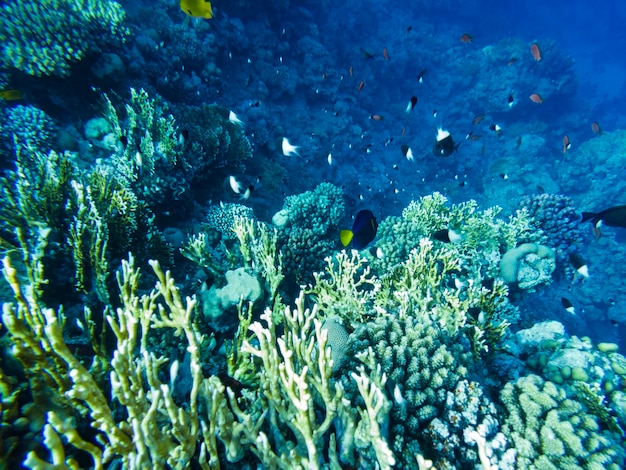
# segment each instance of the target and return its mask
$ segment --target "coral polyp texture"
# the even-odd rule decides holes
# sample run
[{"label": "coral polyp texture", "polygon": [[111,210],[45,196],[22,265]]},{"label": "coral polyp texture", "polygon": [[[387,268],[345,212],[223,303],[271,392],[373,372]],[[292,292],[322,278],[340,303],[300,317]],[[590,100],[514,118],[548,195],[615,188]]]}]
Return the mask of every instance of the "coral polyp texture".
[{"label": "coral polyp texture", "polygon": [[4,3],[0,8],[0,62],[5,67],[14,67],[28,74],[37,76],[48,75],[67,76],[70,72],[71,64],[84,58],[87,54],[101,51],[103,47],[123,41],[129,33],[124,23],[125,13],[121,5],[115,1],[105,0],[56,0],[41,2],[15,0]]}]

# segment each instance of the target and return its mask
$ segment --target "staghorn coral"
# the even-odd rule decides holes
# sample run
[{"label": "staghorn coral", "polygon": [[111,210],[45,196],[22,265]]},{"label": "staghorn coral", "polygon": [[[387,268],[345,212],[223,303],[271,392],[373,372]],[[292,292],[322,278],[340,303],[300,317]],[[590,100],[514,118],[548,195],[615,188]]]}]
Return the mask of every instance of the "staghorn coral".
[{"label": "staghorn coral", "polygon": [[5,67],[14,67],[28,74],[37,76],[48,75],[68,76],[71,63],[83,59],[87,54],[100,51],[104,45],[119,43],[130,33],[124,25],[125,12],[119,3],[109,0],[51,0],[44,3],[21,0],[11,0],[0,6],[0,63]]}]

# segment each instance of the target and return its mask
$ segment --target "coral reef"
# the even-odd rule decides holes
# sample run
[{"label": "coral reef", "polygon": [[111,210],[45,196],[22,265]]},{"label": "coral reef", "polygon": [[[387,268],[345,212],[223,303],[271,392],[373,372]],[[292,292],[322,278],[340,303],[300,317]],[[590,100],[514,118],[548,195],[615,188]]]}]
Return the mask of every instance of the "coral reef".
[{"label": "coral reef", "polygon": [[13,107],[2,110],[0,117],[2,124],[0,128],[0,139],[3,145],[15,151],[14,147],[16,146],[21,149],[32,152],[38,151],[47,153],[52,147],[53,138],[58,130],[54,122],[45,112],[40,109],[30,105],[18,105]]},{"label": "coral reef", "polygon": [[339,224],[343,218],[345,207],[343,199],[343,193],[341,189],[329,183],[322,183],[313,190],[294,196],[287,197],[282,211],[282,217],[286,219],[279,231],[278,247],[283,254],[283,264],[286,278],[301,285],[312,281],[312,273],[323,270],[324,260],[338,244]]},{"label": "coral reef", "polygon": [[20,0],[11,0],[4,3],[0,9],[0,37],[2,65],[6,67],[14,67],[28,74],[37,76],[48,75],[68,76],[71,63],[82,59],[89,53],[99,52],[103,46],[123,41],[129,33],[128,29],[124,26],[125,12],[119,3],[109,0],[89,0],[85,1],[67,0],[54,0],[43,3]]},{"label": "coral reef", "polygon": [[595,415],[591,414],[588,408],[559,385],[549,381],[545,381],[536,375],[528,375],[506,385],[500,395],[500,399],[506,407],[508,414],[504,420],[502,430],[515,446],[516,454],[516,463],[518,468],[598,468],[617,469],[622,467],[626,456],[618,434],[601,428]]},{"label": "coral reef", "polygon": [[530,224],[537,230],[543,232],[542,243],[554,249],[558,263],[566,267],[569,255],[580,250],[583,245],[583,237],[580,225],[580,211],[575,208],[572,199],[566,196],[555,194],[540,194],[524,197],[519,204],[519,209],[527,211]]}]

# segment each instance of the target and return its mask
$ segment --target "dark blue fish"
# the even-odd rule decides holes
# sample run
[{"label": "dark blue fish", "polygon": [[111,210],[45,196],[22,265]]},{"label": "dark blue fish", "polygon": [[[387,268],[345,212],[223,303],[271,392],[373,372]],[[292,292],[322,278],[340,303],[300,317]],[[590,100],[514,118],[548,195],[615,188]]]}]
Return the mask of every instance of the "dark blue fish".
[{"label": "dark blue fish", "polygon": [[352,230],[342,230],[340,233],[340,238],[343,246],[351,245],[353,249],[360,250],[366,247],[376,236],[378,225],[375,217],[370,210],[360,210],[356,216],[353,225]]},{"label": "dark blue fish", "polygon": [[597,213],[589,212],[582,212],[582,217],[581,222],[589,221],[597,228],[601,225],[626,228],[626,205],[622,205],[618,206],[615,206]]}]

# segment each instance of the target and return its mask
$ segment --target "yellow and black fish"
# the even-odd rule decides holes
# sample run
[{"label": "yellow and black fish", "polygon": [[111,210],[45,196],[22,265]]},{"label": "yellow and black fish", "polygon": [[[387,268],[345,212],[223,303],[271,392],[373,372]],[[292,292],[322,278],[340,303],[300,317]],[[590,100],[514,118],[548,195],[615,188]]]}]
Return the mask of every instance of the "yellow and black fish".
[{"label": "yellow and black fish", "polygon": [[183,12],[192,17],[209,19],[213,17],[213,14],[211,2],[206,0],[180,0],[180,7]]},{"label": "yellow and black fish", "polygon": [[378,226],[375,216],[370,210],[360,210],[356,216],[353,225],[352,230],[342,230],[340,234],[341,243],[345,246],[351,245],[353,249],[360,250],[364,248],[375,238]]}]

